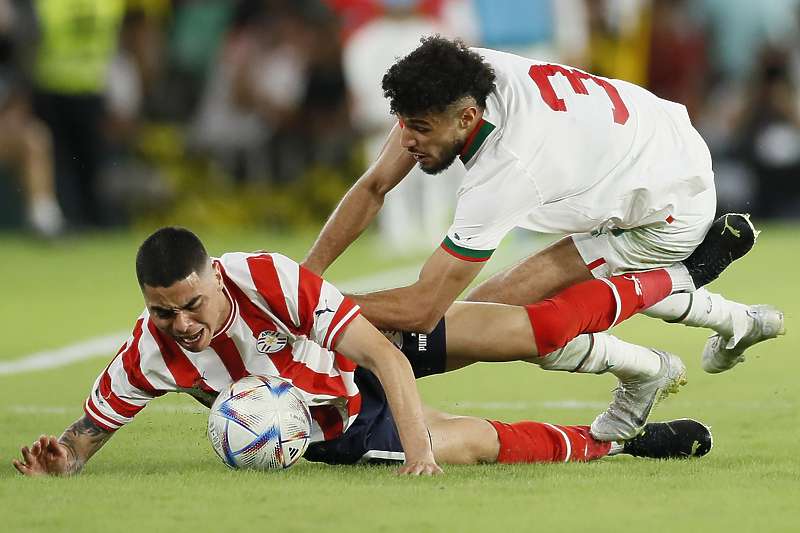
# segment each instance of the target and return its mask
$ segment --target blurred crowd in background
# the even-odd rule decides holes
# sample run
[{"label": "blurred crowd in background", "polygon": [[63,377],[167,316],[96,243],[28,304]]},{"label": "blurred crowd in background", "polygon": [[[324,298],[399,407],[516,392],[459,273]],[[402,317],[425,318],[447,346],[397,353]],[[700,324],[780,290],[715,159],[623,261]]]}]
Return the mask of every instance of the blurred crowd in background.
[{"label": "blurred crowd in background", "polygon": [[[170,223],[228,229],[247,226],[290,227],[324,221],[338,200],[376,155],[394,121],[380,92],[380,78],[395,59],[415,48],[421,36],[439,33],[465,42],[575,66],[598,75],[632,81],[662,97],[684,104],[714,155],[720,212],[745,211],[766,219],[800,217],[800,0],[0,0],[0,228],[22,228],[50,238],[95,227],[119,228]],[[411,177],[387,204],[381,230],[398,245],[427,233],[434,243],[446,228],[459,168],[439,178]]]}]

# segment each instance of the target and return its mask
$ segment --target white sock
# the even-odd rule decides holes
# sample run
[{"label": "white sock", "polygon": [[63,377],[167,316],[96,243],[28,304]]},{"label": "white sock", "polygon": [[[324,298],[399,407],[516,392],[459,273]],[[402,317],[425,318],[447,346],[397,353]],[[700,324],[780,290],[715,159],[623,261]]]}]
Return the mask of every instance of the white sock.
[{"label": "white sock", "polygon": [[720,295],[702,288],[690,294],[676,294],[668,297],[643,312],[645,315],[671,322],[678,322],[688,326],[709,328],[718,333],[724,338],[734,338],[736,343],[748,331],[751,319],[747,313],[748,306],[735,302],[727,300]]},{"label": "white sock", "polygon": [[688,315],[689,309],[694,297],[692,293],[685,293],[681,294],[672,294],[654,305],[640,312],[649,317],[661,319],[668,322],[680,321]]},{"label": "white sock", "polygon": [[616,455],[624,452],[624,443],[612,442],[611,441],[611,446],[610,450],[607,455],[609,456]]},{"label": "white sock", "polygon": [[533,361],[543,369],[596,374],[611,373],[621,380],[653,375],[660,370],[661,358],[651,350],[625,342],[607,333],[596,333],[579,335],[564,347]]},{"label": "white sock", "polygon": [[599,333],[594,335],[595,341],[592,352],[594,357],[606,362],[609,372],[622,381],[638,378],[643,375],[650,376],[657,374],[661,366],[661,357],[650,349],[623,341],[607,333]]},{"label": "white sock", "polygon": [[694,283],[687,269],[683,263],[675,263],[663,269],[670,275],[672,282],[672,294],[681,293],[690,293],[695,291]]},{"label": "white sock", "polygon": [[46,236],[53,237],[59,234],[64,228],[65,222],[63,214],[57,201],[54,197],[43,196],[34,199],[29,209],[28,216],[30,224],[37,230]]}]

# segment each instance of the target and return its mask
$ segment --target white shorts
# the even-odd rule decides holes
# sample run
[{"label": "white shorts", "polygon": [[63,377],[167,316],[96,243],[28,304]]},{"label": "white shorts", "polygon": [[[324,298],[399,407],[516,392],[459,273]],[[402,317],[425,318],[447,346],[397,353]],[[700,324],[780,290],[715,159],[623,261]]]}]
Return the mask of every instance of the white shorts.
[{"label": "white shorts", "polygon": [[693,198],[683,213],[673,215],[672,220],[662,225],[641,227],[624,230],[619,229],[610,222],[588,233],[573,234],[573,240],[578,251],[595,278],[603,278],[622,274],[626,272],[651,270],[665,267],[684,259],[700,244],[713,221],[716,207],[716,193],[713,187]]}]

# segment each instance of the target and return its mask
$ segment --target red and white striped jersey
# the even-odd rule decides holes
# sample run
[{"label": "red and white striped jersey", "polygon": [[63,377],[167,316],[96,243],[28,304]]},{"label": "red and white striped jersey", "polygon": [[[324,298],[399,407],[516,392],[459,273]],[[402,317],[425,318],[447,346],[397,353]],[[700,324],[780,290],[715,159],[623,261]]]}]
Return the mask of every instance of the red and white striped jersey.
[{"label": "red and white striped jersey", "polygon": [[223,327],[215,334],[209,347],[198,354],[187,351],[157,328],[146,309],[138,319],[132,335],[95,383],[91,394],[83,406],[87,416],[104,429],[115,430],[127,423],[152,399],[171,391],[188,393],[209,406],[220,390],[246,375],[260,374],[282,376],[299,388],[311,410],[313,421],[312,441],[328,440],[342,434],[357,416],[361,405],[361,397],[353,379],[356,364],[332,349],[339,335],[360,312],[360,308],[331,285],[290,259],[279,254],[263,253],[229,253],[215,260],[220,265],[224,281],[224,292],[231,302],[231,314]]}]

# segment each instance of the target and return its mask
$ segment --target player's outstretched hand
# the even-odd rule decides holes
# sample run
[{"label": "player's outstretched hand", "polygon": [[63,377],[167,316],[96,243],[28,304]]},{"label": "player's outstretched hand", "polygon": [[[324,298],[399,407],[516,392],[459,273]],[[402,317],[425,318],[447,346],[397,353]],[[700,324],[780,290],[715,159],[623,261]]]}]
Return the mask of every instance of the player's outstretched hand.
[{"label": "player's outstretched hand", "polygon": [[44,434],[31,447],[25,446],[21,448],[23,459],[22,463],[18,459],[13,460],[13,464],[16,469],[23,474],[32,476],[37,475],[66,475],[68,462],[67,449],[61,445],[54,436],[47,438]]},{"label": "player's outstretched hand", "polygon": [[444,474],[443,470],[434,462],[430,461],[431,462],[419,460],[421,461],[413,461],[405,464],[398,468],[397,473],[403,475],[431,475]]}]

